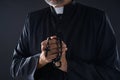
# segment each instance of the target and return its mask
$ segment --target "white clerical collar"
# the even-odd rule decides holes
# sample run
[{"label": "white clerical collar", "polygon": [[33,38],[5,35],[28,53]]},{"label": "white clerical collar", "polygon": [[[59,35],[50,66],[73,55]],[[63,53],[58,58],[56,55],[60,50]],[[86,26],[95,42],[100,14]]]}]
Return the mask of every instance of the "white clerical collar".
[{"label": "white clerical collar", "polygon": [[64,10],[64,7],[54,7],[54,9],[57,15],[58,14],[63,14]]}]

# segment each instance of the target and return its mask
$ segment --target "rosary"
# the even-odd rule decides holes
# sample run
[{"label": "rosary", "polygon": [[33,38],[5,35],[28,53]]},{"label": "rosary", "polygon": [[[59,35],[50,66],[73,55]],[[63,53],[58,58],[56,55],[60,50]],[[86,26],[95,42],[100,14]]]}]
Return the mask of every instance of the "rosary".
[{"label": "rosary", "polygon": [[[56,41],[57,39],[57,44],[56,42],[58,49],[57,57],[56,58],[52,60],[52,62],[55,66],[56,67],[58,68],[61,67],[62,64],[60,60],[62,55],[62,45],[61,34],[59,32],[57,35]],[[50,51],[49,43],[50,37],[48,37],[47,41],[47,45],[45,51],[46,49],[46,53],[45,55],[47,58],[48,52],[49,51]]]}]

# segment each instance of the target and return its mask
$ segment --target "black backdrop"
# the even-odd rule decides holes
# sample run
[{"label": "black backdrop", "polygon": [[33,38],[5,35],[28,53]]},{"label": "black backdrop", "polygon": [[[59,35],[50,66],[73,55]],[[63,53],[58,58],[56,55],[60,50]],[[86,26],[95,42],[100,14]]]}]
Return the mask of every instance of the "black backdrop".
[{"label": "black backdrop", "polygon": [[[17,43],[19,37],[22,30],[25,18],[28,12],[34,11],[45,7],[49,5],[45,4],[44,0],[0,0],[0,80],[12,80],[11,76],[10,75],[9,70],[11,63],[12,58],[13,50],[15,47]],[[119,52],[120,50],[120,18],[120,0],[75,0],[77,1],[90,6],[96,7],[102,9],[104,9],[107,13],[110,19],[116,34],[117,41]]]}]

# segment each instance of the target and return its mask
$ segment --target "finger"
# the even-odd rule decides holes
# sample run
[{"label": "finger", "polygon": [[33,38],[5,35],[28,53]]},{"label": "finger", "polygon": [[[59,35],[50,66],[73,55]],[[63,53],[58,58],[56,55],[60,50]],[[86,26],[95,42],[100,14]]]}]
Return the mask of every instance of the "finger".
[{"label": "finger", "polygon": [[41,51],[45,51],[46,49],[46,45],[42,45],[41,47]]},{"label": "finger", "polygon": [[47,44],[47,40],[45,40],[41,42],[41,49],[42,51],[45,50]]},{"label": "finger", "polygon": [[54,35],[54,36],[49,37],[52,39],[57,39],[57,36]]},{"label": "finger", "polygon": [[41,45],[46,45],[47,44],[47,40],[45,40],[41,42]]},{"label": "finger", "polygon": [[58,54],[58,49],[50,49],[52,50],[48,51],[48,56],[56,54]]},{"label": "finger", "polygon": [[62,55],[66,55],[66,51],[69,49],[65,47],[62,47]]},{"label": "finger", "polygon": [[51,49],[57,49],[58,48],[57,44],[52,44],[49,46],[51,51]]},{"label": "finger", "polygon": [[69,48],[63,47],[62,50],[62,52],[66,52],[68,49]]},{"label": "finger", "polygon": [[42,53],[44,54],[40,54],[44,56],[43,57],[45,61],[45,62],[50,63],[48,62],[52,62],[52,60],[56,58],[57,54],[45,56],[45,52]]},{"label": "finger", "polygon": [[[48,37],[47,40],[42,41],[41,44],[41,49],[42,51],[45,50],[48,42]],[[54,39],[50,40],[52,39],[49,40],[49,45],[54,44],[56,44],[57,41]],[[52,46],[55,48],[55,45]]]},{"label": "finger", "polygon": [[57,54],[53,54],[55,55],[48,56],[47,59],[47,60],[51,60],[50,61],[56,58],[57,56]]},{"label": "finger", "polygon": [[[56,49],[61,48],[56,44],[51,44],[50,46],[49,44],[50,50],[52,49]],[[66,48],[67,47],[66,44],[62,43],[62,48]]]},{"label": "finger", "polygon": [[53,39],[49,40],[49,42],[50,46],[52,44],[56,44],[57,42],[57,40],[56,39]]},{"label": "finger", "polygon": [[52,59],[46,59],[47,64],[48,63],[52,62]]},{"label": "finger", "polygon": [[62,40],[62,45],[63,47],[67,47],[67,46]]}]

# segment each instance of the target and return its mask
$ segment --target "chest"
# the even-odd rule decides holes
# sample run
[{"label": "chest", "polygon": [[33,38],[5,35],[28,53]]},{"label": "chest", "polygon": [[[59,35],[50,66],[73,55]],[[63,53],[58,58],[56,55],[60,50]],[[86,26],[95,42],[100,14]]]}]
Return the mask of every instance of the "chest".
[{"label": "chest", "polygon": [[68,59],[75,60],[77,61],[79,59],[87,61],[93,60],[95,56],[96,52],[95,54],[96,38],[95,32],[96,32],[93,24],[92,24],[93,22],[88,19],[90,18],[82,18],[75,16],[71,18],[71,19],[67,17],[62,20],[61,20],[56,23],[55,19],[54,19],[50,17],[42,19],[43,20],[39,22],[39,21],[37,22],[33,31],[31,42],[31,46],[33,46],[31,51],[32,51],[33,54],[40,52],[41,52],[40,48],[41,50],[40,44],[43,40],[47,39],[47,37],[54,35],[55,35],[56,31],[56,30],[60,32],[61,32],[63,39],[63,40],[67,45],[68,48],[67,55],[66,55]]}]

